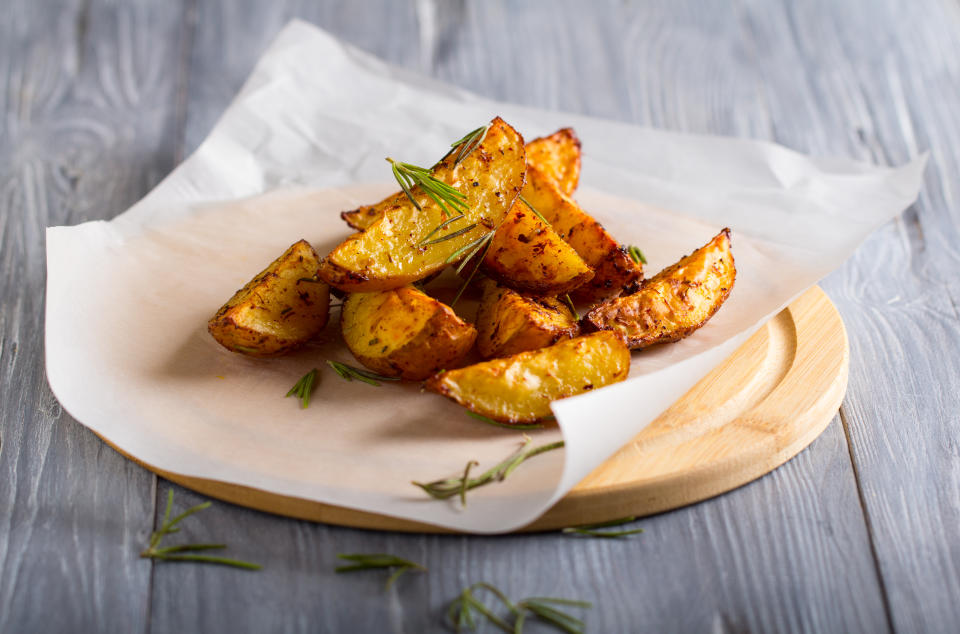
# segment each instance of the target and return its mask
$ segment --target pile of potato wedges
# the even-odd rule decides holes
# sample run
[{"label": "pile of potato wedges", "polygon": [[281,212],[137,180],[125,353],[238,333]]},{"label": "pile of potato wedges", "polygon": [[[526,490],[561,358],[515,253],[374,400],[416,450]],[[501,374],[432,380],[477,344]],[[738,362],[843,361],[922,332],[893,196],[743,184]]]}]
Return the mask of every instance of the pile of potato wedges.
[{"label": "pile of potato wedges", "polygon": [[[339,320],[344,341],[359,363],[382,376],[424,382],[426,389],[448,397],[481,416],[507,424],[527,424],[550,418],[550,402],[624,380],[630,369],[631,350],[682,339],[701,327],[720,308],[732,289],[736,272],[727,228],[698,250],[646,280],[641,263],[571,198],[578,186],[582,146],[571,128],[529,142],[498,116],[471,142],[465,141],[423,174],[457,192],[461,205],[453,210],[426,187],[415,184],[379,202],[340,214],[355,232],[322,259],[306,241],[298,241],[232,297],[209,321],[209,333],[230,351],[261,357],[279,356],[306,343],[327,326],[331,290],[343,298]],[[462,285],[481,297],[476,314],[465,317],[430,294],[429,281],[451,266],[459,269]],[[574,305],[586,308],[581,319]],[[477,354],[486,361],[469,364]]]}]

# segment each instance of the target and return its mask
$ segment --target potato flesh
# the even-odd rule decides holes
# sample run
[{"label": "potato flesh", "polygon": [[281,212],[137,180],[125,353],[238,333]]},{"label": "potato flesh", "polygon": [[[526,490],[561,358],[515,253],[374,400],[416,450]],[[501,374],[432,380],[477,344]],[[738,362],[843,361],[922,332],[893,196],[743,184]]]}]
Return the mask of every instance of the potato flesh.
[{"label": "potato flesh", "polygon": [[[549,136],[536,139],[525,145],[526,163],[536,167],[549,177],[555,179],[563,192],[569,195],[577,188],[580,170],[580,142],[572,128],[564,128]],[[402,202],[406,197],[402,191],[390,195],[376,204],[362,206],[354,210],[341,212],[341,217],[352,228],[358,231],[363,231],[372,224],[388,208]]]},{"label": "potato flesh", "polygon": [[581,161],[581,145],[572,128],[564,128],[546,137],[535,139],[526,145],[527,164],[535,167],[556,183],[561,191],[568,196],[572,195],[578,186]]},{"label": "potato flesh", "polygon": [[208,330],[217,341],[230,350],[254,356],[276,356],[303,344],[321,331],[327,323],[329,304],[329,287],[315,277],[320,263],[320,257],[306,241],[301,240],[291,246],[278,258],[235,294],[209,321]]},{"label": "potato flesh", "polygon": [[642,278],[642,269],[601,225],[561,191],[554,182],[535,167],[528,166],[527,181],[522,194],[546,219],[554,230],[569,244],[594,271],[594,277],[571,293],[575,300],[590,303],[617,296],[630,284]]},{"label": "potato flesh", "polygon": [[543,295],[557,295],[566,293],[580,286],[591,279],[594,273],[572,247],[522,203],[516,203],[494,235],[484,258],[483,265],[484,273],[515,289]]},{"label": "potato flesh", "polygon": [[628,374],[630,366],[630,352],[619,337],[610,331],[603,331],[563,341],[550,347],[521,353],[505,358],[480,363],[435,375],[426,382],[427,389],[451,398],[477,414],[506,423],[529,423],[541,420],[551,415],[550,402],[624,380]]},{"label": "potato flesh", "polygon": [[730,241],[730,229],[724,229],[707,244],[643,283],[639,291],[596,307],[584,318],[584,326],[590,329],[605,329],[619,332],[634,350],[655,344],[677,341],[689,335],[704,325],[726,300],[734,284],[736,271]]},{"label": "potato flesh", "polygon": [[579,325],[574,314],[568,306],[555,298],[525,296],[497,284],[491,280],[485,280],[484,291],[477,317],[477,347],[483,358],[502,357],[526,351],[547,347],[564,338],[573,338],[579,334]]},{"label": "potato flesh", "polygon": [[473,346],[477,333],[474,327],[460,319],[450,308],[411,286],[387,291],[348,294],[341,311],[341,327],[345,342],[358,361],[368,368],[386,376],[394,376],[409,380],[421,380],[444,368],[455,367]]},{"label": "potato flesh", "polygon": [[[380,217],[363,232],[350,237],[333,250],[325,259],[319,271],[320,277],[333,286],[347,292],[365,292],[397,288],[426,277],[446,267],[449,259],[458,251],[496,228],[506,215],[523,185],[525,169],[522,136],[497,117],[492,123],[481,145],[454,167],[455,152],[442,161],[434,171],[436,177],[464,193],[469,208],[462,219],[449,225],[432,239],[438,238],[474,224],[475,228],[452,239],[429,245],[417,245],[448,217],[439,206],[417,187],[413,193],[422,208],[418,210],[406,197],[398,204],[388,207]],[[463,254],[452,261],[462,259]]]}]

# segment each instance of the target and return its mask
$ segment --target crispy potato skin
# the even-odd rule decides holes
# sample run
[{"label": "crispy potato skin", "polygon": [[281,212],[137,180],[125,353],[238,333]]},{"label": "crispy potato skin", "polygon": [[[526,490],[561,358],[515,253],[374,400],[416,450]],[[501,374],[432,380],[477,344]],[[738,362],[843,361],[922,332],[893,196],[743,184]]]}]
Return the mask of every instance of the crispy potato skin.
[{"label": "crispy potato skin", "polygon": [[540,219],[524,204],[517,202],[513,207],[495,233],[484,258],[482,268],[485,274],[508,286],[522,291],[543,295],[557,295],[569,292],[587,282],[594,276],[593,271],[569,244]]},{"label": "crispy potato skin", "polygon": [[[564,128],[546,137],[536,139],[525,145],[525,154],[528,165],[533,165],[539,169],[547,176],[555,180],[564,194],[571,195],[578,185],[580,171],[580,142],[572,128]],[[400,204],[406,197],[402,191],[391,195],[376,204],[362,206],[353,210],[341,212],[341,217],[349,226],[357,231],[363,231],[368,227],[388,208]]]},{"label": "crispy potato skin", "polygon": [[618,335],[608,330],[562,341],[550,347],[518,354],[440,373],[430,378],[425,384],[427,389],[452,399],[478,414],[505,423],[529,423],[544,419],[551,414],[549,405],[553,401],[578,394],[623,380],[627,377],[630,366],[630,352]]},{"label": "crispy potato skin", "polygon": [[345,342],[358,361],[368,368],[386,376],[395,376],[407,380],[423,380],[443,368],[454,367],[471,350],[477,335],[476,329],[459,318],[451,308],[412,287],[405,287],[393,290],[368,293],[348,294],[341,311],[341,327]]},{"label": "crispy potato skin", "polygon": [[535,139],[526,145],[527,164],[535,167],[555,182],[563,193],[568,196],[572,195],[578,186],[581,162],[581,143],[572,128],[563,128],[548,136]]},{"label": "crispy potato skin", "polygon": [[416,245],[446,218],[444,212],[428,195],[415,188],[414,194],[423,209],[417,210],[406,197],[399,203],[390,207],[363,232],[349,237],[326,257],[319,271],[319,276],[331,285],[347,292],[365,292],[397,288],[423,278],[446,267],[448,257],[497,227],[512,206],[524,183],[525,163],[522,137],[499,117],[492,122],[482,144],[458,165],[454,166],[455,152],[451,154],[434,169],[434,176],[465,193],[468,208],[463,219],[449,226],[448,233],[476,223],[474,229],[453,239],[430,245]]},{"label": "crispy potato skin", "polygon": [[576,337],[580,330],[576,317],[567,305],[553,297],[535,297],[522,295],[508,288],[499,285],[489,279],[484,281],[484,292],[478,312],[476,324],[478,332],[477,349],[484,358],[501,357],[550,346],[562,339]]},{"label": "crispy potato skin", "polygon": [[734,284],[736,272],[730,241],[730,229],[724,229],[706,245],[644,282],[639,291],[597,306],[584,317],[583,326],[585,330],[609,329],[622,334],[632,349],[640,349],[654,344],[677,341],[689,335],[704,325],[726,300]]},{"label": "crispy potato skin", "polygon": [[594,271],[594,276],[590,281],[578,287],[571,295],[576,301],[592,303],[621,295],[625,287],[643,278],[643,270],[599,223],[562,192],[552,180],[535,167],[527,166],[527,182],[521,194],[549,221],[552,229],[568,243]]},{"label": "crispy potato skin", "polygon": [[301,240],[287,249],[284,253],[235,294],[208,322],[208,331],[223,346],[233,351],[254,356],[270,357],[282,354],[305,343],[321,331],[327,323],[329,306],[329,287],[315,277],[321,259],[307,241]]}]

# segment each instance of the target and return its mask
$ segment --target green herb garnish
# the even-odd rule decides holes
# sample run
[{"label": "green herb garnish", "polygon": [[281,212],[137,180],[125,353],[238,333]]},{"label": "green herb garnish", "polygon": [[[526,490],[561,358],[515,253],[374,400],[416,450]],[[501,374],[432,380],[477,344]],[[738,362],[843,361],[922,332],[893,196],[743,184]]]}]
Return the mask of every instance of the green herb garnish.
[{"label": "green herb garnish", "polygon": [[[447,609],[447,617],[458,633],[465,628],[476,629],[477,621],[474,612],[482,616],[508,634],[522,634],[526,619],[532,616],[540,619],[569,634],[582,634],[585,630],[585,623],[560,609],[560,605],[587,609],[592,607],[591,602],[568,599],[545,597],[531,597],[514,603],[500,589],[486,582],[479,582],[466,587]],[[478,590],[485,590],[493,594],[508,610],[514,619],[512,624],[492,611],[488,606],[478,599],[475,593]]]},{"label": "green herb garnish", "polygon": [[455,159],[454,166],[458,165],[463,160],[479,147],[485,138],[491,124],[487,124],[471,131],[458,140],[451,144],[451,149],[441,160],[447,158],[458,146],[462,146]]},{"label": "green herb garnish", "polygon": [[167,503],[162,523],[160,529],[151,534],[148,547],[140,553],[140,557],[166,561],[187,561],[217,564],[236,567],[249,570],[257,570],[262,569],[260,565],[244,561],[214,556],[191,554],[180,554],[195,551],[203,551],[225,549],[226,544],[185,544],[161,548],[160,543],[166,535],[180,531],[177,524],[187,517],[211,506],[209,501],[190,508],[174,518],[170,519],[173,502],[173,490],[169,489]]},{"label": "green herb garnish", "polygon": [[349,561],[354,563],[334,568],[336,573],[340,573],[376,569],[396,569],[390,576],[385,584],[388,590],[396,580],[407,571],[414,570],[427,571],[425,567],[414,562],[388,554],[374,553],[376,554],[355,553],[357,554],[337,554],[338,558]]},{"label": "green herb garnish", "polygon": [[579,321],[580,317],[572,300],[569,294],[565,294],[564,301],[570,309],[574,316],[575,320]]},{"label": "green herb garnish", "polygon": [[642,528],[617,531],[604,531],[599,529],[614,527],[633,522],[637,519],[634,515],[622,518],[600,523],[567,528],[562,529],[562,533],[604,538],[619,538],[644,532]]},{"label": "green herb garnish", "polygon": [[[444,212],[446,216],[450,217],[461,214],[470,208],[466,202],[466,195],[455,188],[434,177],[429,169],[402,162],[398,162],[391,158],[385,159],[391,163],[393,175],[410,201],[418,210],[422,210],[422,206],[413,196],[412,187],[417,186],[435,202]],[[457,209],[455,214],[450,207]]]},{"label": "green herb garnish", "polygon": [[[436,499],[446,499],[459,495],[465,506],[465,492],[487,484],[504,481],[517,467],[525,461],[540,454],[563,447],[565,442],[559,441],[540,446],[532,449],[527,449],[533,440],[525,435],[525,441],[519,450],[506,459],[475,478],[469,478],[470,463],[469,462],[463,476],[456,478],[448,478],[427,483],[411,482],[419,487],[432,497]],[[474,460],[470,462],[476,464]]]},{"label": "green herb garnish", "polygon": [[310,399],[314,386],[318,370],[314,368],[299,379],[286,395],[286,397],[295,396],[301,400],[301,408],[304,409],[309,406]]},{"label": "green herb garnish", "polygon": [[511,424],[500,422],[468,410],[466,411],[468,415],[476,419],[491,425],[504,428],[518,430],[525,430],[542,429],[543,425],[538,423],[528,424]]},{"label": "green herb garnish", "polygon": [[519,199],[543,222],[548,226],[550,226],[549,222],[522,194],[518,195]]},{"label": "green herb garnish", "polygon": [[342,378],[348,381],[356,379],[374,386],[379,386],[378,381],[399,381],[399,377],[393,377],[385,376],[335,361],[327,360],[326,363]]},{"label": "green herb garnish", "polygon": [[627,248],[628,253],[635,263],[642,264],[647,264],[647,260],[642,252],[638,247],[632,245]]}]

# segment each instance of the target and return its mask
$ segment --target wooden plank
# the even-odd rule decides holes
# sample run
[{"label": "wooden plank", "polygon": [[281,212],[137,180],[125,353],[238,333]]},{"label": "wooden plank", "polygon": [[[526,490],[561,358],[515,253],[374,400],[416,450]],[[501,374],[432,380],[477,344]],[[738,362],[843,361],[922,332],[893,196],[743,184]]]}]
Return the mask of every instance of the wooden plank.
[{"label": "wooden plank", "polygon": [[765,58],[760,71],[773,83],[792,67],[798,88],[792,92],[770,92],[771,114],[778,139],[792,146],[821,153],[853,154],[879,162],[900,163],[928,148],[932,155],[919,203],[873,237],[825,286],[842,312],[850,334],[852,358],[848,396],[842,408],[893,624],[898,631],[952,632],[960,625],[960,553],[955,546],[960,540],[960,475],[956,468],[955,438],[960,434],[960,368],[955,351],[960,349],[960,320],[952,284],[960,255],[958,244],[957,177],[960,98],[954,88],[960,80],[956,59],[960,18],[956,2],[930,2],[922,10],[896,2],[784,3],[781,12],[771,12],[768,2],[749,8],[747,20],[755,31],[766,34],[772,54]]},{"label": "wooden plank", "polygon": [[[151,627],[156,631],[266,629],[350,631],[442,631],[442,610],[463,586],[478,580],[494,581],[515,596],[548,595],[594,599],[598,606],[587,616],[591,631],[887,631],[889,627],[843,430],[835,423],[808,450],[768,476],[718,499],[642,521],[647,533],[629,541],[581,540],[556,534],[498,537],[423,536],[365,532],[286,520],[221,503],[192,519],[186,538],[226,540],[232,555],[258,560],[268,568],[257,574],[215,567],[158,565]],[[196,145],[237,88],[274,26],[297,14],[315,20],[334,33],[412,69],[420,66],[440,77],[492,97],[686,130],[767,137],[773,133],[762,83],[770,79],[754,70],[760,43],[739,14],[694,2],[604,3],[586,8],[577,3],[446,3],[427,0],[416,3],[420,32],[403,10],[370,5],[338,10],[277,4],[238,11],[229,2],[205,3],[199,9],[197,47],[192,58],[187,148]],[[381,575],[333,576],[336,552],[391,552],[427,564],[432,572],[405,578],[385,594]],[[203,499],[177,487],[178,504],[185,506]],[[385,30],[369,17],[381,16],[394,27]],[[793,81],[785,74],[775,88]]]},{"label": "wooden plank", "polygon": [[63,411],[48,388],[43,372],[44,227],[114,216],[144,194],[172,165],[173,108],[180,40],[181,9],[177,2],[132,7],[76,2],[54,5],[23,0],[5,4],[0,30],[0,328],[0,632],[143,631],[148,623],[150,564],[137,558],[153,519],[153,476],[117,455]]}]

